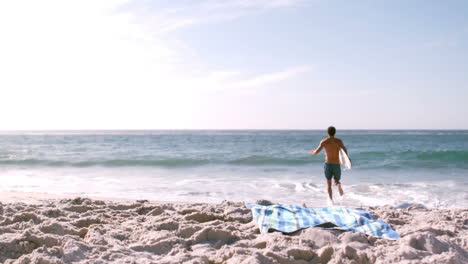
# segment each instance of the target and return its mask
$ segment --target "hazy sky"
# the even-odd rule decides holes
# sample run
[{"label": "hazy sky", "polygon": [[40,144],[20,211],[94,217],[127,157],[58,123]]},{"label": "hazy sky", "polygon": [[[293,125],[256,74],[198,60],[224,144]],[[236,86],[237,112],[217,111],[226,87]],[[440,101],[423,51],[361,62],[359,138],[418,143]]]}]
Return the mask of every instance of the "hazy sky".
[{"label": "hazy sky", "polygon": [[0,129],[318,129],[322,129],[333,123],[337,128],[360,129],[468,129],[468,1],[392,0],[341,0],[168,0],[164,1],[56,0],[28,1],[0,1],[0,66],[1,112]]}]

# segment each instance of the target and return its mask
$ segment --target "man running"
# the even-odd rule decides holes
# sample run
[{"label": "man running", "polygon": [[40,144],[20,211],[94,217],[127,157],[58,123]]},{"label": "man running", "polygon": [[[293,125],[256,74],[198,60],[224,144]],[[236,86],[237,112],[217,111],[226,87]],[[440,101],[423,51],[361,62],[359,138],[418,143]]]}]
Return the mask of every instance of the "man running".
[{"label": "man running", "polygon": [[317,155],[324,147],[326,152],[324,170],[325,176],[327,180],[327,187],[329,198],[333,204],[332,191],[332,185],[331,181],[333,177],[335,182],[335,183],[338,188],[340,195],[343,195],[344,193],[342,189],[340,181],[341,175],[341,166],[340,168],[339,152],[341,147],[347,155],[347,150],[342,141],[334,137],[336,131],[335,127],[331,126],[328,129],[328,138],[323,139],[320,143],[318,147],[314,150],[309,153],[312,155]]}]

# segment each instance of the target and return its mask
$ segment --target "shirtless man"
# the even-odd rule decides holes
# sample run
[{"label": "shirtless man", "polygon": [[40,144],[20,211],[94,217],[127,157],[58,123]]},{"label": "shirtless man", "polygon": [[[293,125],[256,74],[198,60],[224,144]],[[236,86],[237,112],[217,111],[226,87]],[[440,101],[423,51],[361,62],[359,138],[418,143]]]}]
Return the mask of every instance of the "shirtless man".
[{"label": "shirtless man", "polygon": [[336,130],[332,125],[328,129],[328,138],[323,139],[320,143],[318,147],[314,150],[309,153],[312,155],[317,155],[324,147],[326,153],[324,169],[326,180],[327,178],[327,187],[329,198],[333,203],[332,192],[332,185],[331,181],[333,177],[335,182],[335,183],[338,188],[340,195],[343,195],[344,193],[342,189],[340,181],[341,175],[341,170],[339,158],[339,151],[342,147],[347,155],[347,150],[342,141],[334,137]]}]

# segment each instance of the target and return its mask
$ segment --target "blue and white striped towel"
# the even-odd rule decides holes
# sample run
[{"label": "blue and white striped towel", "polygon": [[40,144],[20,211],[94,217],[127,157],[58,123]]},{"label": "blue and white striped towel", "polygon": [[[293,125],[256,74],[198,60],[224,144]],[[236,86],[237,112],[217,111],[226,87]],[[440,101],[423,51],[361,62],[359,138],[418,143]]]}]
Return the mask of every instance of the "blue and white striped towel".
[{"label": "blue and white striped towel", "polygon": [[327,223],[331,223],[336,226],[330,228],[348,231],[359,232],[369,235],[381,238],[396,240],[400,238],[398,234],[387,224],[381,220],[374,220],[369,212],[359,209],[335,208],[306,208],[295,205],[276,205],[266,206],[250,204],[246,206],[251,209],[253,214],[253,221],[257,223],[261,233],[266,233],[269,229],[273,229],[279,231],[287,233],[293,232],[303,228],[313,227],[319,225]]}]

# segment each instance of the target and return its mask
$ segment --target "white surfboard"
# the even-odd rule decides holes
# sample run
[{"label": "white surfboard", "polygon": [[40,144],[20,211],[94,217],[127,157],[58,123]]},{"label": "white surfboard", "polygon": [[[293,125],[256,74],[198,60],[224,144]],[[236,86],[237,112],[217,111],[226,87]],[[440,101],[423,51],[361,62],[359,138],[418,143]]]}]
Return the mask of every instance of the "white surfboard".
[{"label": "white surfboard", "polygon": [[346,153],[345,153],[343,149],[340,149],[339,154],[339,158],[341,166],[346,170],[348,170],[352,168],[352,164],[349,158]]}]

